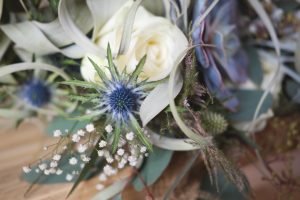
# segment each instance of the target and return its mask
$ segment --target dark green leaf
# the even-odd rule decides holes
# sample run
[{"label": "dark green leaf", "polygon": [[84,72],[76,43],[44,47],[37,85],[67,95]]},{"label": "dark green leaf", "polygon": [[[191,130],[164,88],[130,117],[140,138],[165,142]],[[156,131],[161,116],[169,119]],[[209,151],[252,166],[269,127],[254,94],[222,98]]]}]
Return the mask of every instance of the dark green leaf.
[{"label": "dark green leaf", "polygon": [[[173,156],[173,151],[164,150],[154,146],[153,148],[153,152],[150,153],[149,156],[146,161],[143,165],[140,172],[140,175],[145,182],[147,186],[151,185],[152,184],[161,176],[163,172],[166,168],[171,160],[172,154]],[[134,187],[137,191],[141,191],[142,190],[144,186],[139,177],[135,177],[132,183]]]}]

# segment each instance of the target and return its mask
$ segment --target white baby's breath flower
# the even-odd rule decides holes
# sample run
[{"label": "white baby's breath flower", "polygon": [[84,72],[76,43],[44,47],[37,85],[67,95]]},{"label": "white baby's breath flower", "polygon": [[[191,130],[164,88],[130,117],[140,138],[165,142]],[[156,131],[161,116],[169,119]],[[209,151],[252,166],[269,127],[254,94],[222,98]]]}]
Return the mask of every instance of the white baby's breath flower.
[{"label": "white baby's breath flower", "polygon": [[69,159],[69,164],[72,165],[76,165],[78,162],[77,158],[73,157]]},{"label": "white baby's breath flower", "polygon": [[24,173],[28,173],[31,172],[31,168],[27,166],[23,166],[22,168]]},{"label": "white baby's breath flower", "polygon": [[77,131],[77,133],[78,135],[83,137],[85,134],[85,132],[81,129]]},{"label": "white baby's breath flower", "polygon": [[[185,36],[177,26],[173,24],[166,18],[154,15],[150,13],[144,8],[140,6],[137,11],[132,31],[130,45],[126,54],[116,57],[115,62],[119,71],[123,70],[126,65],[126,72],[131,74],[134,70],[139,60],[145,55],[147,55],[147,59],[139,78],[143,80],[154,81],[161,80],[169,75],[173,67],[178,56],[187,48],[188,44],[187,38]],[[122,35],[123,28],[125,21],[124,21],[133,1],[128,1],[125,5],[120,8],[106,23],[99,31],[96,31],[94,37],[97,45],[105,49],[110,42],[113,54],[117,54]],[[88,61],[88,56],[101,66],[107,66],[104,59],[102,59],[94,55],[87,54],[82,61],[81,69],[81,73],[84,78],[89,81],[100,81],[91,63]],[[102,67],[105,72],[106,68]]]},{"label": "white baby's breath flower", "polygon": [[56,175],[60,175],[64,172],[60,169],[57,169],[56,171]]},{"label": "white baby's breath flower", "polygon": [[133,161],[128,164],[132,166],[133,166],[133,167],[137,165],[137,161]]},{"label": "white baby's breath flower", "polygon": [[109,156],[109,157],[106,158],[107,163],[111,163],[115,160],[113,158]]},{"label": "white baby's breath flower", "polygon": [[103,169],[103,173],[104,171],[105,175],[110,176],[112,171],[113,171],[113,168],[109,165],[105,165]]},{"label": "white baby's breath flower", "polygon": [[38,165],[39,169],[42,171],[46,169],[47,168],[47,164],[46,163],[42,163]]},{"label": "white baby's breath flower", "polygon": [[128,159],[129,162],[134,162],[138,159],[134,156],[129,156]]},{"label": "white baby's breath flower", "polygon": [[102,181],[106,181],[107,180],[107,176],[103,173],[102,172],[99,176],[99,180]]},{"label": "white baby's breath flower", "polygon": [[56,153],[53,157],[53,160],[58,161],[61,159],[61,155],[57,154]]},{"label": "white baby's breath flower", "polygon": [[127,159],[123,158],[122,158],[120,162],[121,164],[125,165],[127,163]]},{"label": "white baby's breath flower", "polygon": [[62,134],[63,133],[59,130],[55,130],[53,133],[53,136],[56,137],[60,137]]},{"label": "white baby's breath flower", "polygon": [[55,174],[56,173],[56,169],[54,168],[50,168],[49,171],[50,174]]},{"label": "white baby's breath flower", "polygon": [[37,173],[41,172],[40,171],[40,169],[36,168],[35,171]]},{"label": "white baby's breath flower", "polygon": [[125,153],[124,149],[121,148],[117,150],[117,154],[121,156],[124,155],[124,151]]},{"label": "white baby's breath flower", "polygon": [[77,148],[77,149],[79,153],[84,153],[87,149],[87,145],[83,144],[79,144]]},{"label": "white baby's breath flower", "polygon": [[53,168],[57,167],[58,165],[59,164],[55,161],[51,161],[50,163],[50,167]]},{"label": "white baby's breath flower", "polygon": [[97,184],[96,187],[96,189],[100,191],[101,190],[104,188],[104,185],[100,184]]},{"label": "white baby's breath flower", "polygon": [[81,139],[79,135],[77,134],[73,134],[72,137],[72,141],[76,143],[78,143],[80,140]]},{"label": "white baby's breath flower", "polygon": [[120,137],[118,145],[118,147],[122,147],[126,144],[126,140],[122,137]]},{"label": "white baby's breath flower", "polygon": [[50,175],[50,171],[47,169],[45,169],[44,172],[45,175]]},{"label": "white baby's breath flower", "polygon": [[94,131],[95,129],[94,125],[92,124],[87,124],[86,127],[86,131],[90,133]]},{"label": "white baby's breath flower", "polygon": [[111,133],[113,130],[113,128],[111,124],[107,125],[105,128],[105,130],[107,133]]},{"label": "white baby's breath flower", "polygon": [[120,169],[122,169],[126,166],[122,163],[118,163],[118,168]]},{"label": "white baby's breath flower", "polygon": [[126,134],[126,138],[128,141],[132,141],[134,137],[134,133],[132,132],[130,132]]},{"label": "white baby's breath flower", "polygon": [[83,169],[85,165],[83,162],[81,165],[80,163],[80,168]]},{"label": "white baby's breath flower", "polygon": [[104,150],[98,150],[98,156],[100,157],[104,156],[104,152],[105,154]]},{"label": "white baby's breath flower", "polygon": [[71,174],[67,174],[66,176],[66,180],[69,181],[71,181],[73,179],[73,175]]},{"label": "white baby's breath flower", "polygon": [[81,160],[84,162],[88,162],[92,159],[91,158],[87,156],[84,154],[85,155],[81,155]]},{"label": "white baby's breath flower", "polygon": [[107,142],[103,140],[102,139],[99,143],[99,147],[102,148],[106,146],[107,144]]},{"label": "white baby's breath flower", "polygon": [[143,153],[147,151],[147,148],[144,146],[143,145],[140,149],[140,152]]},{"label": "white baby's breath flower", "polygon": [[120,161],[121,157],[119,155],[115,155],[114,157],[116,161]]}]

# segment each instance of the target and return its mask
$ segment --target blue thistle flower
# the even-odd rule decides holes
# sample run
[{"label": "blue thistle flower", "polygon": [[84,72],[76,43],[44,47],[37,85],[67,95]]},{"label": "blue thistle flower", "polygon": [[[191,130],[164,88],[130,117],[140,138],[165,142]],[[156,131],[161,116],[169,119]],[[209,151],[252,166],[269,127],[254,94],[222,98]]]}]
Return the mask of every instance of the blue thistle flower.
[{"label": "blue thistle flower", "polygon": [[120,82],[114,82],[116,83],[111,83],[110,87],[106,88],[109,89],[99,98],[102,109],[107,109],[106,113],[111,113],[112,115],[112,119],[116,121],[127,121],[129,118],[130,114],[135,113],[137,112],[140,106],[142,100],[144,96],[144,93],[141,88],[137,85],[128,84]]},{"label": "blue thistle flower", "polygon": [[52,96],[51,89],[46,83],[41,80],[37,79],[34,79],[30,81],[26,83],[25,83],[21,89],[20,95],[21,99],[22,99],[31,106],[36,107],[41,107],[49,103],[51,99]]},{"label": "blue thistle flower", "polygon": [[124,132],[129,130],[135,132],[141,142],[150,149],[152,148],[150,143],[140,127],[137,117],[138,112],[142,101],[146,96],[145,88],[151,88],[153,83],[145,81],[139,81],[138,77],[141,72],[146,60],[146,55],[141,59],[133,73],[128,75],[126,72],[126,68],[121,72],[118,71],[113,61],[111,50],[108,44],[107,53],[108,67],[111,77],[110,79],[105,73],[93,60],[89,59],[101,80],[101,82],[94,83],[76,80],[62,82],[65,84],[73,85],[96,90],[96,93],[92,93],[85,95],[72,95],[71,98],[84,102],[89,102],[95,105],[91,112],[87,115],[74,118],[80,120],[90,119],[96,117],[105,116],[109,124],[114,124],[115,129],[114,129],[113,152],[116,150],[120,136]]}]

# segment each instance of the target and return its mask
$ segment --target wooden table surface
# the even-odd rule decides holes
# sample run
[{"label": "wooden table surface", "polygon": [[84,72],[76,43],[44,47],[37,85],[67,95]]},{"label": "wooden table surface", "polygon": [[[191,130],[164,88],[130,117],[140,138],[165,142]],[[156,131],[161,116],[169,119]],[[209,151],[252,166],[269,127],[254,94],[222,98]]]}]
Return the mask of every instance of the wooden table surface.
[{"label": "wooden table surface", "polygon": [[[37,200],[60,200],[65,198],[73,184],[71,183],[62,184],[40,185],[34,186],[28,196],[24,197],[24,195],[29,186],[27,182],[21,180],[20,175],[22,172],[22,166],[32,163],[40,155],[39,153],[47,143],[49,145],[49,138],[35,124],[27,124],[22,125],[16,130],[0,131],[0,200],[20,200],[24,199]],[[255,199],[263,200],[268,199],[276,199],[277,190],[276,189],[262,180],[261,174],[259,174],[255,165],[251,164],[242,168],[247,176],[254,191]],[[86,200],[91,199],[98,191],[95,189],[95,185],[99,182],[97,177],[86,182],[82,182],[69,199],[74,200]],[[167,184],[166,180],[172,176],[176,177],[176,170],[172,170],[171,167],[179,164],[173,163],[168,168],[164,174],[165,180],[160,181],[161,183],[153,187],[159,190],[163,189],[160,184]],[[300,155],[299,150],[291,153],[296,157],[293,166],[296,177],[300,177]],[[136,199],[138,200],[146,198],[143,193],[137,194],[133,194],[128,188],[125,193],[126,198],[131,200]],[[282,164],[276,164],[279,171]],[[191,184],[191,180],[189,179],[187,184]],[[296,196],[300,198],[300,193]],[[155,199],[160,199],[157,195]],[[169,174],[173,172],[173,176]]]},{"label": "wooden table surface", "polygon": [[[46,199],[49,200],[53,199],[57,200],[64,199],[72,186],[72,183],[64,184],[40,185],[35,186],[25,198],[24,195],[29,186],[27,182],[21,180],[20,175],[22,172],[22,166],[29,164],[37,158],[44,145],[47,144],[47,136],[39,129],[32,124],[25,124],[15,130],[4,131],[0,132],[0,183],[0,200],[19,200],[23,199],[38,200],[42,200]],[[91,181],[85,182],[79,185],[78,189],[73,193],[69,199],[83,200],[90,199],[97,191],[95,185],[98,179],[92,179]]]}]

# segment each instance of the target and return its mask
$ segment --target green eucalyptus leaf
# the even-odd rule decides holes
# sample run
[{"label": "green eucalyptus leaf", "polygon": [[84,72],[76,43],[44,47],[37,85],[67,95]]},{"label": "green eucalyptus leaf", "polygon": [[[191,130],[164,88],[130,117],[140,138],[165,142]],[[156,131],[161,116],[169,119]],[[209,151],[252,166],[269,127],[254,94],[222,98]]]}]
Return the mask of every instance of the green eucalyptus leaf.
[{"label": "green eucalyptus leaf", "polygon": [[[153,148],[153,152],[150,153],[149,156],[144,164],[141,169],[140,174],[140,175],[145,182],[147,186],[152,185],[162,174],[170,162],[174,151],[164,150],[154,146]],[[137,191],[141,191],[142,190],[144,186],[138,176],[134,178],[132,183],[134,187]]]},{"label": "green eucalyptus leaf", "polygon": [[[257,90],[235,90],[237,91],[233,91],[233,95],[235,95],[238,99],[240,103],[239,107],[237,112],[233,113],[230,113],[226,114],[227,119],[238,122],[243,121],[251,121],[253,117],[255,110],[260,99],[264,92],[265,91]],[[260,110],[260,112],[258,116],[262,114],[267,112],[272,106],[272,95],[268,94]]]},{"label": "green eucalyptus leaf", "polygon": [[257,51],[253,46],[247,46],[243,48],[246,50],[246,51],[248,55],[249,61],[249,67],[248,65],[249,72],[248,70],[249,78],[256,84],[260,86],[263,80],[263,74],[262,67],[258,52]]},{"label": "green eucalyptus leaf", "polygon": [[287,94],[291,99],[297,103],[300,103],[300,84],[296,83],[295,81],[289,80],[286,82],[285,89]]},{"label": "green eucalyptus leaf", "polygon": [[[65,131],[66,129],[69,130],[74,129],[72,130],[77,130],[83,128],[90,122],[89,120],[83,121],[81,121],[71,120],[65,117],[61,116],[56,116],[48,125],[47,129],[46,130],[49,135],[53,136],[53,132],[56,130],[58,130]],[[73,114],[77,114],[78,116],[78,112],[74,112]]]}]

